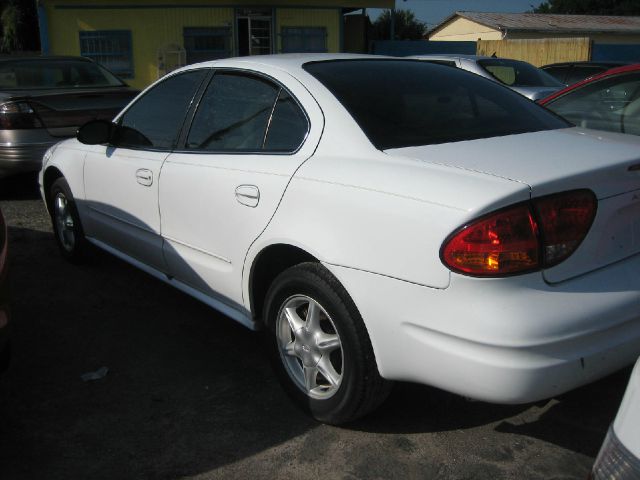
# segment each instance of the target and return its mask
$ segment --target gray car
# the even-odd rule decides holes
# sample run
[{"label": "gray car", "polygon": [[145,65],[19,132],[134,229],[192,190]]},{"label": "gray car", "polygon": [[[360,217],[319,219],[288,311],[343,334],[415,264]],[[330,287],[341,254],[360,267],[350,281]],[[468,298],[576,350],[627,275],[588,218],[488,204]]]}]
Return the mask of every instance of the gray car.
[{"label": "gray car", "polygon": [[93,119],[111,119],[139,92],[131,88],[106,69],[89,59],[80,57],[9,57],[0,59],[0,178],[13,174],[40,170],[43,153],[51,146],[61,140],[75,135],[78,127]]},{"label": "gray car", "polygon": [[566,86],[549,74],[526,62],[517,60],[473,55],[457,55],[420,55],[412,57],[417,59],[451,66],[463,69],[501,83],[530,99],[535,101],[546,97]]}]

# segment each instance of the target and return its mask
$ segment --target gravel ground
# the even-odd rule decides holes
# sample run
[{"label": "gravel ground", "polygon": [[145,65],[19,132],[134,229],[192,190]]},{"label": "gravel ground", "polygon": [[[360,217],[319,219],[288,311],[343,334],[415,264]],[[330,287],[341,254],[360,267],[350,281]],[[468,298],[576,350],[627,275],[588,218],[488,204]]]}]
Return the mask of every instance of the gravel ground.
[{"label": "gravel ground", "polygon": [[[219,478],[372,479],[407,478],[452,479],[585,479],[621,399],[630,369],[561,397],[531,405],[497,406],[468,400],[432,388],[399,383],[386,403],[375,414],[345,428],[320,425],[299,412],[279,387],[265,359],[259,336],[225,317],[107,254],[97,252],[90,263],[76,267],[63,261],[57,252],[47,216],[32,179],[14,179],[0,183],[0,206],[9,223],[14,351],[12,368],[0,381],[0,480],[37,479],[215,479]],[[80,375],[107,366],[108,374],[100,380],[83,382]]]}]

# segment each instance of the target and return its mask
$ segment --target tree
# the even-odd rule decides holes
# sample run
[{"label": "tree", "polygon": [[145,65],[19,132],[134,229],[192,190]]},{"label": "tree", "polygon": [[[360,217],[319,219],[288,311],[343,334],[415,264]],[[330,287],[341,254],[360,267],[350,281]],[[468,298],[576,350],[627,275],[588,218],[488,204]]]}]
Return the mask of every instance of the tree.
[{"label": "tree", "polygon": [[548,0],[533,9],[533,13],[573,14],[604,15],[640,15],[640,2],[637,0]]},{"label": "tree", "polygon": [[36,51],[40,49],[39,41],[38,24],[36,4],[36,0],[0,0],[0,53],[11,53],[24,50],[31,51]]},{"label": "tree", "polygon": [[[393,13],[395,22],[394,29],[394,40],[417,40],[422,39],[426,31],[426,24],[417,20],[414,13],[408,10],[394,10]],[[391,26],[392,10],[385,10],[376,20],[373,24],[373,35],[376,40],[387,40],[391,39]]]},{"label": "tree", "polygon": [[2,30],[2,37],[0,40],[0,52],[4,53],[8,53],[22,49],[19,33],[22,23],[23,14],[19,6],[15,2],[11,1],[4,5],[0,14],[0,26]]}]

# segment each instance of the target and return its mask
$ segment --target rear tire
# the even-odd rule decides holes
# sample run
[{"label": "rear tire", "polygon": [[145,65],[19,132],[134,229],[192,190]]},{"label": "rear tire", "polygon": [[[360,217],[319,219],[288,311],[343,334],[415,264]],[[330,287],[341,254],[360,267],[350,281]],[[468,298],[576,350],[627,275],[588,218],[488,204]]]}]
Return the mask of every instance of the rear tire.
[{"label": "rear tire", "polygon": [[301,407],[319,421],[336,425],[347,423],[365,415],[379,406],[389,393],[392,384],[380,377],[369,337],[361,317],[348,293],[333,275],[321,265],[316,263],[304,263],[285,270],[275,279],[267,294],[264,313],[268,332],[267,341],[274,368],[286,391]]},{"label": "rear tire", "polygon": [[10,365],[11,361],[11,343],[7,342],[4,348],[0,352],[0,373],[3,373],[7,371]]},{"label": "rear tire", "polygon": [[63,257],[72,263],[81,263],[85,258],[87,244],[82,227],[75,202],[67,181],[62,177],[54,181],[50,188],[50,210],[56,242]]}]

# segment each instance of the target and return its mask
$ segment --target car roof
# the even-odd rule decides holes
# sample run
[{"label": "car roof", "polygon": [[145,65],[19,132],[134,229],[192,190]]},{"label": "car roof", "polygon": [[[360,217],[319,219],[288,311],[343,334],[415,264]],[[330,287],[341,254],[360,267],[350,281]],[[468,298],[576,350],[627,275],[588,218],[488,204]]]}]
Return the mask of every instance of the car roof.
[{"label": "car roof", "polygon": [[495,57],[486,56],[467,54],[421,54],[419,55],[414,55],[408,58],[421,59],[468,59],[473,60],[484,59],[497,58]]},{"label": "car roof", "polygon": [[640,71],[640,64],[633,64],[614,68],[607,70],[606,71],[583,80],[558,91],[551,95],[539,101],[540,104],[543,105],[553,100],[585,85],[607,77],[630,72]]},{"label": "car roof", "polygon": [[335,53],[318,53],[314,54],[293,53],[289,54],[260,55],[229,58],[209,61],[189,65],[179,70],[186,70],[195,68],[225,66],[234,66],[241,67],[252,66],[256,67],[263,66],[269,66],[286,70],[297,69],[301,69],[304,64],[312,62],[346,60],[369,59],[388,59],[403,60],[403,58],[377,55]]}]

